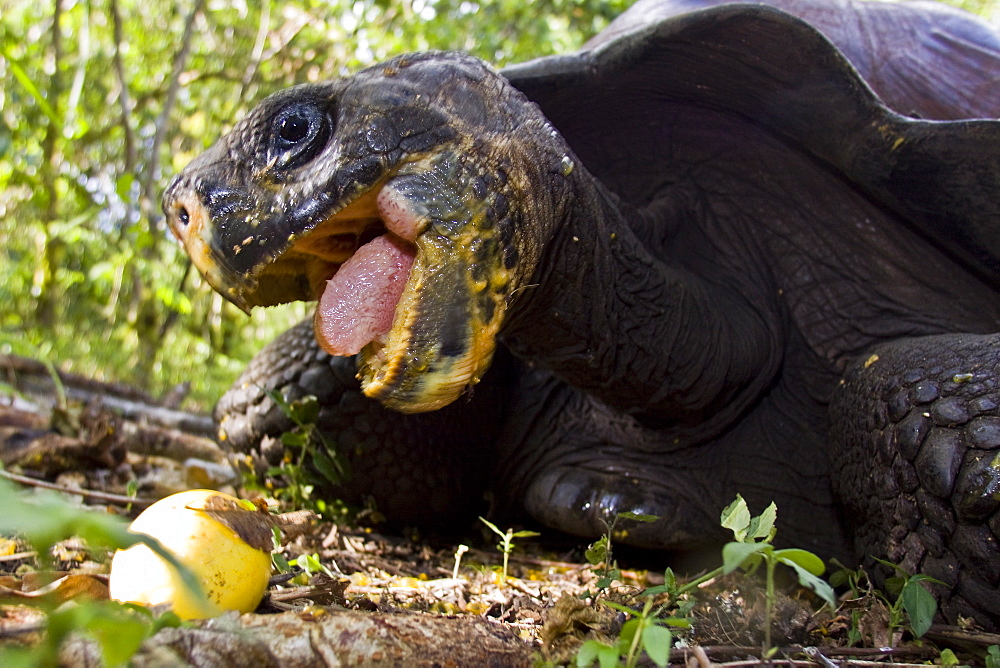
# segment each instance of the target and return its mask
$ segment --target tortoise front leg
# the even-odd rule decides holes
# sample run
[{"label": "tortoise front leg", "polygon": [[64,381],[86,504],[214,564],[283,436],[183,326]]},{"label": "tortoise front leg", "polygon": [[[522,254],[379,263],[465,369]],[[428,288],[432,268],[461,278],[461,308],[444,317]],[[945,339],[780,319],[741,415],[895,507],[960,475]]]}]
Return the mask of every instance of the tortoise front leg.
[{"label": "tortoise front leg", "polygon": [[951,334],[913,339],[878,346],[849,370],[831,405],[831,443],[835,485],[850,513],[857,552],[876,573],[886,574],[884,567],[874,566],[873,556],[898,564],[911,574],[924,573],[945,583],[929,587],[942,603],[942,612],[952,622],[960,615],[992,620],[994,630],[1000,628],[1000,388],[1000,335]]},{"label": "tortoise front leg", "polygon": [[283,333],[256,356],[231,389],[219,400],[215,413],[223,442],[236,451],[250,453],[267,465],[276,465],[286,453],[279,437],[295,425],[265,392],[274,389],[290,402],[310,394],[317,397],[320,407],[316,423],[327,440],[347,461],[348,477],[345,483],[321,491],[328,498],[340,498],[357,504],[374,499],[375,507],[395,524],[447,527],[483,512],[483,493],[492,470],[494,442],[504,408],[506,360],[502,353],[491,371],[472,393],[441,410],[428,414],[406,415],[386,408],[361,394],[354,357],[331,357],[316,344],[311,318]]}]

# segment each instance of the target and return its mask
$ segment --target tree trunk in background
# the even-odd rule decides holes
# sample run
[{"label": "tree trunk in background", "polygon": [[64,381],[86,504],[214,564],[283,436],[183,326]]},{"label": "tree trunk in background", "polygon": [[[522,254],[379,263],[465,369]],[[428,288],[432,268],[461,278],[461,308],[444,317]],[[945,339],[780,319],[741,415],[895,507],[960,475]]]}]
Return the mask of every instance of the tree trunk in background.
[{"label": "tree trunk in background", "polygon": [[52,226],[59,216],[59,196],[57,182],[61,157],[60,143],[62,128],[60,109],[63,87],[61,70],[63,57],[61,18],[62,14],[62,0],[54,0],[51,37],[52,71],[47,94],[47,99],[55,114],[47,119],[46,131],[42,145],[44,159],[41,168],[45,205],[41,228],[36,236],[37,263],[33,281],[32,292],[36,299],[36,317],[41,325],[51,328],[55,317],[55,305],[58,300],[56,293],[55,274],[62,252],[62,240],[52,234]]}]

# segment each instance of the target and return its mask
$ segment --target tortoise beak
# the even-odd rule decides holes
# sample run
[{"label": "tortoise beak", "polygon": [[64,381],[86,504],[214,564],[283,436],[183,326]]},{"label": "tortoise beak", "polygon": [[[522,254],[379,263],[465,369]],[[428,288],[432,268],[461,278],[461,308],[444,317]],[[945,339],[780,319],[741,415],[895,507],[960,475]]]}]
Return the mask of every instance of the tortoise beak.
[{"label": "tortoise beak", "polygon": [[[218,164],[210,160],[213,148],[175,177],[164,193],[162,205],[169,228],[185,248],[198,270],[219,294],[248,314],[254,306],[269,306],[294,301],[315,299],[309,276],[287,258],[300,233],[308,230],[308,224],[302,225],[274,212],[272,206],[263,206],[259,195],[252,191],[240,189],[207,174],[210,170],[201,164]],[[325,267],[314,269],[318,271],[333,271]]]},{"label": "tortoise beak", "polygon": [[185,248],[194,265],[214,289],[235,305],[248,314],[251,307],[247,296],[254,291],[256,284],[251,272],[245,274],[236,271],[219,251],[211,223],[211,216],[196,192],[171,187],[164,198],[163,207],[167,217],[168,226]]}]

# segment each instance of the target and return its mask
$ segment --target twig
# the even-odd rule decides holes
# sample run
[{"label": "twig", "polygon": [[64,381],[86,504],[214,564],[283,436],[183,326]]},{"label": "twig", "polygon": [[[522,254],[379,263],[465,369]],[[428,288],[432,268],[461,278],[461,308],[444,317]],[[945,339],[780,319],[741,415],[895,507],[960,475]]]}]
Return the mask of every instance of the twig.
[{"label": "twig", "polygon": [[24,559],[28,559],[37,556],[37,551],[28,551],[26,552],[21,552],[9,555],[0,556],[0,562],[5,562],[16,561]]},{"label": "twig", "polygon": [[934,640],[942,640],[954,643],[954,642],[973,643],[984,646],[995,645],[1000,645],[1000,634],[981,631],[967,631],[954,626],[940,625],[934,624],[927,633],[928,638]]},{"label": "twig", "polygon": [[146,499],[83,489],[66,487],[34,478],[13,473],[0,469],[0,476],[21,484],[68,493],[92,499],[126,506],[130,505],[145,507],[155,503],[156,499]]},{"label": "twig", "polygon": [[149,149],[147,166],[141,188],[142,206],[150,225],[154,240],[158,238],[154,217],[151,215],[153,203],[156,199],[154,192],[154,185],[158,172],[160,148],[165,141],[168,123],[175,104],[180,84],[180,79],[186,65],[193,37],[195,19],[204,7],[205,0],[196,0],[186,19],[180,47],[175,55],[165,101],[154,125],[155,129],[154,137]]},{"label": "twig", "polygon": [[[886,659],[908,659],[917,660],[937,656],[934,648],[910,646],[891,648],[832,647],[810,648],[798,646],[786,646],[779,648],[779,653],[786,656],[801,653],[808,654],[810,649],[821,650],[825,658],[830,659],[844,658],[851,661],[853,665],[883,665]],[[756,656],[760,655],[760,647],[731,645],[700,646],[700,650],[708,657],[717,660],[730,658],[738,660],[734,662],[721,664],[727,666],[752,665],[760,665],[759,658],[745,663],[741,657]],[[785,665],[799,665],[795,663],[787,663],[790,659],[774,659],[773,662]],[[684,648],[684,654],[692,652],[694,648]],[[863,661],[863,658],[880,659],[880,661]],[[902,663],[893,663],[893,667],[907,665]],[[817,665],[814,660],[803,665]]]},{"label": "twig", "polygon": [[237,103],[242,104],[262,61],[264,47],[267,40],[271,15],[271,0],[264,0],[261,7],[257,34],[248,64],[245,70],[237,97]]},{"label": "twig", "polygon": [[43,632],[47,626],[47,622],[42,621],[32,622],[17,625],[3,625],[0,629],[0,638],[8,637],[15,637],[30,633]]},{"label": "twig", "polygon": [[694,646],[690,648],[699,668],[709,668],[712,664],[703,647],[699,646]]},{"label": "twig", "polygon": [[117,0],[111,0],[110,7],[112,17],[114,41],[113,64],[119,87],[119,101],[121,109],[121,123],[124,133],[124,144],[125,174],[135,174],[138,160],[136,149],[136,143],[131,118],[132,105],[121,51],[124,42],[122,20]]}]

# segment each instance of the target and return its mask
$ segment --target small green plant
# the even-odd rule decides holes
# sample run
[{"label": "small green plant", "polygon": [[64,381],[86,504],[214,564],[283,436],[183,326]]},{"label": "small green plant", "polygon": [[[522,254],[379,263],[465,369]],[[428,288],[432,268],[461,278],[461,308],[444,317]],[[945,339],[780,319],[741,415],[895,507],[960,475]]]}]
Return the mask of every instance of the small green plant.
[{"label": "small green plant", "polygon": [[622,664],[621,661],[624,657],[624,666],[631,668],[636,665],[643,652],[658,666],[664,667],[668,664],[672,641],[672,633],[668,626],[670,619],[659,619],[652,613],[653,601],[652,597],[648,597],[641,612],[611,601],[603,600],[604,604],[632,617],[623,625],[617,641],[613,644],[606,644],[595,639],[591,639],[582,644],[576,658],[576,667],[587,668],[596,660],[601,668],[611,668]]},{"label": "small green plant", "polygon": [[985,659],[985,668],[1000,668],[1000,645],[992,645],[987,648]]},{"label": "small green plant", "polygon": [[295,560],[295,564],[310,576],[318,574],[322,574],[334,579],[337,576],[321,563],[318,554],[314,553],[312,554],[302,554]]},{"label": "small green plant", "polygon": [[610,523],[604,522],[606,530],[603,536],[589,546],[585,552],[585,558],[592,567],[592,571],[598,578],[595,584],[597,591],[593,592],[588,591],[583,593],[582,597],[596,599],[602,592],[607,590],[615,579],[620,579],[621,573],[616,561],[613,557],[613,540],[617,523],[622,519],[645,523],[656,521],[660,517],[653,515],[641,514],[630,512],[623,512],[616,515]]},{"label": "small green plant", "polygon": [[812,590],[832,607],[836,606],[833,588],[819,577],[826,570],[823,562],[818,556],[805,550],[792,548],[776,550],[771,543],[776,533],[775,523],[777,515],[776,505],[772,502],[759,516],[751,517],[746,501],[738,494],[736,500],[722,511],[721,526],[731,529],[736,540],[725,545],[722,552],[723,559],[722,574],[729,574],[740,568],[752,573],[763,562],[765,566],[765,617],[764,646],[770,649],[773,606],[775,601],[774,574],[777,564],[784,564],[796,572],[800,584]]},{"label": "small green plant", "polygon": [[507,580],[509,555],[514,549],[513,539],[540,536],[538,532],[527,530],[523,530],[515,532],[509,527],[506,532],[501,531],[497,526],[480,516],[479,519],[495,533],[501,538],[496,548],[503,553],[503,565],[501,573],[500,582],[501,586],[505,585]]},{"label": "small green plant", "polygon": [[[619,665],[623,656],[626,666],[634,666],[643,649],[651,660],[659,666],[667,665],[672,639],[671,628],[686,628],[691,625],[686,616],[695,602],[685,600],[685,595],[712,579],[740,568],[752,572],[764,562],[766,570],[766,616],[765,645],[770,648],[770,631],[775,597],[774,572],[777,564],[784,564],[796,570],[800,584],[811,589],[831,606],[835,605],[833,588],[819,577],[826,570],[822,560],[810,552],[799,549],[775,549],[771,543],[776,533],[777,508],[773,502],[760,515],[753,518],[741,494],[721,512],[720,525],[732,531],[735,540],[723,548],[723,565],[685,584],[679,584],[671,568],[664,571],[664,584],[645,589],[637,597],[647,599],[641,612],[607,600],[601,603],[634,617],[624,625],[617,641],[610,645],[594,639],[585,642],[577,654],[577,666],[590,666],[596,659],[602,668]],[[588,548],[586,556],[598,577],[598,588],[604,590],[621,574],[611,555],[612,537],[617,519],[608,526],[606,534]],[[654,521],[656,516],[624,514],[620,517],[642,521]],[[662,595],[667,596],[667,602],[654,608],[653,599]],[[667,611],[672,611],[671,616],[664,616]]]},{"label": "small green plant", "polygon": [[[830,583],[834,586],[848,586],[854,599],[869,595],[883,602],[888,613],[887,628],[890,639],[898,629],[907,628],[915,638],[920,638],[927,632],[937,611],[937,602],[929,592],[918,583],[927,582],[942,584],[939,580],[920,574],[910,575],[899,566],[880,559],[874,559],[897,573],[886,580],[885,585],[888,595],[872,586],[867,574],[863,568],[852,569],[835,562],[840,568],[830,575]],[[852,623],[848,638],[851,645],[861,642],[861,635],[857,628],[861,614],[861,610],[852,610]]]},{"label": "small green plant", "polygon": [[324,515],[323,507],[317,507],[318,501],[311,499],[313,490],[312,478],[306,468],[307,459],[325,481],[335,485],[344,482],[348,476],[346,464],[316,425],[319,412],[319,402],[315,396],[309,395],[290,402],[276,390],[265,390],[266,394],[296,426],[282,434],[279,440],[288,448],[290,453],[297,453],[294,460],[290,460],[268,470],[268,476],[284,476],[288,484],[276,493],[279,498],[283,497],[295,508],[310,508]]},{"label": "small green plant", "polygon": [[889,594],[894,595],[895,599],[891,603],[886,596],[881,596],[889,608],[889,626],[890,636],[894,629],[905,626],[907,622],[910,630],[915,637],[920,638],[929,630],[937,610],[937,603],[933,596],[919,582],[943,584],[940,580],[921,574],[910,575],[898,565],[879,559],[875,559],[880,563],[893,569],[897,574],[886,580],[885,587]]},{"label": "small green plant", "polygon": [[938,661],[938,664],[945,667],[956,667],[962,665],[958,658],[951,649],[946,648],[941,650]]},{"label": "small green plant", "polygon": [[[321,574],[333,579],[337,578],[320,560],[318,554],[301,554],[290,564],[280,552],[276,552],[271,555],[273,565],[278,572],[284,574],[294,573],[293,565],[299,568],[301,572],[291,579],[292,584],[306,585],[314,575]],[[280,534],[276,540],[280,541]]]},{"label": "small green plant", "polygon": [[[689,625],[687,616],[696,603],[695,599],[685,596],[690,592],[694,591],[702,584],[720,575],[722,571],[721,567],[702,575],[683,584],[679,583],[674,572],[668,567],[664,572],[664,583],[643,590],[638,596],[643,597],[657,597],[663,595],[667,596],[667,602],[656,611],[657,617],[670,610],[672,619],[684,620],[684,624]],[[684,626],[678,623],[672,623],[673,626]]]},{"label": "small green plant", "polygon": [[[882,593],[875,591],[866,572],[862,567],[850,568],[834,558],[829,563],[836,568],[829,576],[829,582],[834,587],[846,587],[849,591],[850,598],[854,600],[870,599],[876,599],[888,607],[888,603]],[[847,630],[847,647],[859,646],[865,640],[862,629],[866,612],[862,608],[852,607],[850,611],[850,624]],[[890,636],[892,629],[888,629]],[[887,643],[889,638],[882,642]]]}]

